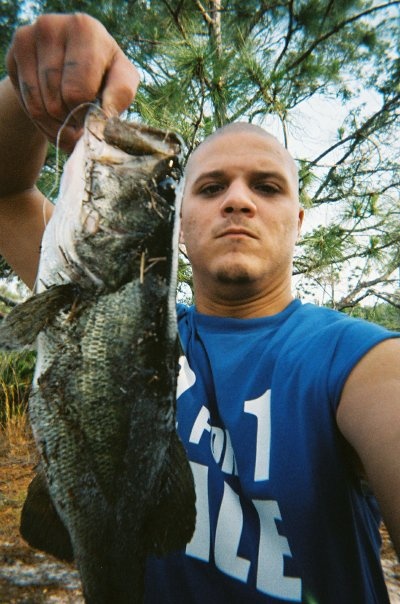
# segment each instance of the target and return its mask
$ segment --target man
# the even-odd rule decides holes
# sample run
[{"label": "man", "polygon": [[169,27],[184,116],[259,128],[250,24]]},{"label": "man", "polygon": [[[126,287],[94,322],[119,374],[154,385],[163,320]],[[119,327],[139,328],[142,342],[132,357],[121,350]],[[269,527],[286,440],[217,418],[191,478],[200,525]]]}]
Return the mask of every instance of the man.
[{"label": "man", "polygon": [[[234,124],[213,134],[194,152],[187,166],[187,179],[182,211],[182,237],[193,266],[196,308],[178,306],[179,328],[185,354],[178,389],[178,429],[187,450],[196,484],[197,520],[195,535],[184,551],[148,563],[147,602],[210,602],[251,603],[304,602],[363,604],[389,602],[379,562],[378,510],[363,477],[366,473],[398,552],[400,548],[400,399],[399,340],[381,328],[293,300],[290,282],[293,250],[304,217],[298,201],[296,168],[290,156],[273,137],[252,125]],[[99,22],[83,15],[48,15],[17,32],[7,60],[10,76],[0,87],[0,218],[0,252],[31,287],[35,281],[44,214],[51,216],[51,206],[34,186],[44,155],[48,138],[53,141],[69,110],[101,93],[103,107],[109,114],[124,109],[132,100],[138,81],[137,73]],[[80,133],[79,113],[75,127],[66,128],[63,147],[71,151]]]}]

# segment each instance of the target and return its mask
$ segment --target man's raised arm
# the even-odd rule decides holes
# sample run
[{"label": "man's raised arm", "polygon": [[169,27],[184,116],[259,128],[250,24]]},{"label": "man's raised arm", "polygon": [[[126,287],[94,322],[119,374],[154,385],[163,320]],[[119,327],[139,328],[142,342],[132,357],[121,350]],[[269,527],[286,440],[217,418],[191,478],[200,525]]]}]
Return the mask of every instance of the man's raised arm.
[{"label": "man's raised arm", "polygon": [[[138,73],[114,40],[97,20],[83,14],[59,15],[42,15],[33,25],[21,27],[16,32],[7,57],[7,66],[10,78],[0,82],[0,253],[31,288],[35,281],[44,226],[52,211],[50,202],[34,187],[45,158],[48,140],[55,142],[57,134],[72,110],[82,104],[100,98],[104,111],[110,115],[117,114],[127,108],[132,101],[139,81]],[[75,112],[62,132],[60,147],[70,153],[81,134],[84,110]]]}]

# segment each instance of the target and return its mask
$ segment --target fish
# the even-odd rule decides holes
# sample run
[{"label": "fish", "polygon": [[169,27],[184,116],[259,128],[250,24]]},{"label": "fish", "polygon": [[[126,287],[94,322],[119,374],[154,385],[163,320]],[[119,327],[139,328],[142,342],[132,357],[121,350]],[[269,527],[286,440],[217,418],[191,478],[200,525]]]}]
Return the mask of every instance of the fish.
[{"label": "fish", "polygon": [[[181,165],[183,142],[177,135],[145,125],[104,116],[100,110],[91,110],[87,115],[84,133],[64,167],[58,201],[44,234],[35,294],[11,311],[0,327],[0,348],[9,349],[36,344],[37,359],[29,405],[30,422],[40,454],[40,469],[29,490],[23,513],[22,532],[39,547],[66,560],[75,559],[80,574],[84,599],[89,604],[143,602],[145,567],[148,555],[160,556],[183,547],[193,536],[196,518],[194,482],[185,450],[176,432],[176,388],[180,353],[176,316],[176,296],[180,202],[182,197]],[[49,520],[39,517],[38,497],[49,491]],[[61,533],[61,544],[51,545]]]}]

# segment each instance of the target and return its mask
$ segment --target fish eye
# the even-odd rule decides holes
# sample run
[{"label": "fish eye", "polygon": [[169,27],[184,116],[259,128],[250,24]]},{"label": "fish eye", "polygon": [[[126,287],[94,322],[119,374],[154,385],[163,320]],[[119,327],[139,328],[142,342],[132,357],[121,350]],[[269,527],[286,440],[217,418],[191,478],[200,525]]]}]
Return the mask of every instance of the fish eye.
[{"label": "fish eye", "polygon": [[177,183],[175,179],[170,176],[168,176],[157,183],[157,193],[166,200],[168,204],[173,204],[175,200],[175,195]]}]

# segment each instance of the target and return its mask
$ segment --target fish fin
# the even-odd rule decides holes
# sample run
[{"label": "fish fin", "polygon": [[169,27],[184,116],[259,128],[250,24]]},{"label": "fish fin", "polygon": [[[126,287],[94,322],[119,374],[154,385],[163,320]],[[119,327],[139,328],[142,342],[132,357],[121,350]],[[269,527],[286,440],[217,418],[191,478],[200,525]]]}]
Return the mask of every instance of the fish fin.
[{"label": "fish fin", "polygon": [[196,516],[194,480],[183,445],[175,431],[172,436],[170,446],[165,457],[164,472],[162,478],[158,501],[156,505],[151,511],[147,519],[145,533],[148,538],[148,552],[160,556],[172,551],[179,549],[189,542],[194,532]]},{"label": "fish fin", "polygon": [[11,350],[20,348],[24,346],[33,344],[37,336],[51,321],[61,309],[71,304],[78,296],[77,286],[71,283],[67,283],[60,285],[55,285],[50,287],[46,290],[29,298],[24,302],[15,307],[0,324],[0,349],[7,350]]},{"label": "fish fin", "polygon": [[63,561],[70,562],[74,561],[74,556],[69,534],[61,520],[55,508],[50,496],[46,477],[43,470],[40,467],[29,486],[26,499],[21,512],[20,533],[24,540],[32,547],[50,554]]}]

